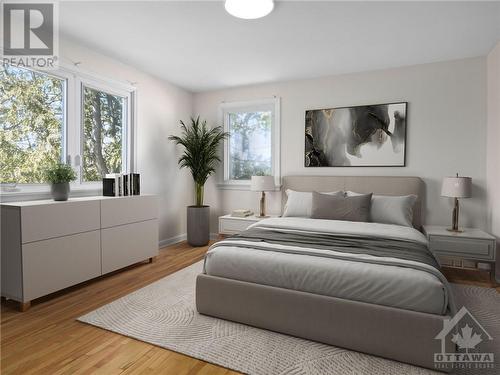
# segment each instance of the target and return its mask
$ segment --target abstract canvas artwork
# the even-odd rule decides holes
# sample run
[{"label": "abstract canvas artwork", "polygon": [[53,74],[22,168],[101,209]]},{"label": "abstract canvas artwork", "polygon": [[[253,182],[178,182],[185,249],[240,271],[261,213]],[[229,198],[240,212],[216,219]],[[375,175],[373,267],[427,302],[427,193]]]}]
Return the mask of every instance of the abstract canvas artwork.
[{"label": "abstract canvas artwork", "polygon": [[305,116],[305,167],[378,166],[405,166],[407,102],[394,103],[349,107],[314,110],[307,110]]}]

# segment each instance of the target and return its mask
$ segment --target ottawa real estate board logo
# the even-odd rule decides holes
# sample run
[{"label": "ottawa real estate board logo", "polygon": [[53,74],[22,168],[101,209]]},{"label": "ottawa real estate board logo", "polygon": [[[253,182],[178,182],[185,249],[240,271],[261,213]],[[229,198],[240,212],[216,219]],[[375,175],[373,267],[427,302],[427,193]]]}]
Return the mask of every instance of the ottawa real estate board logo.
[{"label": "ottawa real estate board logo", "polygon": [[2,29],[2,64],[12,66],[38,69],[45,70],[56,69],[58,64],[58,49],[59,45],[58,30],[58,6],[57,2],[40,2],[34,1],[27,3],[16,1],[2,1],[1,9]]},{"label": "ottawa real estate board logo", "polygon": [[[466,308],[462,307],[451,319],[448,319],[443,322],[443,328],[434,339],[441,340],[441,351],[434,354],[435,369],[491,369],[495,368],[494,355],[486,349],[492,345],[487,345],[493,338]],[[452,348],[457,350],[450,350]]]}]

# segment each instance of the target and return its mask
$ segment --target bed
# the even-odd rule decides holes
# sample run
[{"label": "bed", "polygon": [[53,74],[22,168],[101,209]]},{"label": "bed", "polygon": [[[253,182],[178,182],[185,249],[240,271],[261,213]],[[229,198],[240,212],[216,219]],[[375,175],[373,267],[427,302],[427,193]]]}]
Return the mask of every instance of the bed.
[{"label": "bed", "polygon": [[[413,212],[413,228],[388,224],[351,222],[292,217],[262,220],[239,235],[219,242],[207,252],[203,273],[198,276],[196,288],[196,305],[200,313],[350,349],[429,368],[434,368],[434,353],[441,352],[441,342],[434,339],[454,310],[453,298],[447,282],[432,255],[428,252],[426,239],[418,230],[421,225],[423,194],[423,181],[415,177],[311,177],[293,176],[283,178],[283,188],[299,191],[352,191],[385,195],[404,195],[413,194],[418,197]],[[445,351],[453,353],[455,349],[451,344]]]}]

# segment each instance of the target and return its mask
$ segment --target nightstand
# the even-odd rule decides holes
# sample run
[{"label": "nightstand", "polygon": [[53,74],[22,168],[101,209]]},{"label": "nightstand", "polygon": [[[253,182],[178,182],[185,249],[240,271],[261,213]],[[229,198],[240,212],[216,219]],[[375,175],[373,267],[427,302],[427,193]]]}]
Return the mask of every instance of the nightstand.
[{"label": "nightstand", "polygon": [[429,242],[429,248],[437,257],[441,265],[446,267],[463,268],[467,268],[472,269],[477,268],[477,263],[486,263],[490,264],[490,277],[494,280],[496,248],[496,242],[495,237],[481,230],[472,228],[467,228],[462,232],[458,233],[449,231],[443,226],[428,226],[423,226],[424,233],[427,237]]},{"label": "nightstand", "polygon": [[[219,234],[225,235],[229,235],[236,234],[247,229],[251,225],[263,219],[254,215],[243,218],[231,216],[231,214],[227,215],[221,216],[219,218]],[[268,217],[279,217],[276,215],[271,215]]]}]

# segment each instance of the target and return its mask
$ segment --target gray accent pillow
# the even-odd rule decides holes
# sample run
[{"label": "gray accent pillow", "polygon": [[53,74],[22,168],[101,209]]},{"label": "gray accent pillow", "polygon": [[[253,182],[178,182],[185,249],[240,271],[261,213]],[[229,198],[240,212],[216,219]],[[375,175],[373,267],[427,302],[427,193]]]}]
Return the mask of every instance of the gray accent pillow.
[{"label": "gray accent pillow", "polygon": [[[284,208],[283,217],[304,217],[311,218],[312,202],[312,192],[303,192],[287,189],[286,192],[287,196],[287,200],[286,204]],[[323,193],[325,194],[330,195],[336,195],[343,196],[345,195],[343,191],[338,191],[334,192]]]},{"label": "gray accent pillow", "polygon": [[311,217],[318,219],[338,220],[362,222],[367,222],[369,218],[372,194],[360,195],[348,197],[346,196],[334,196],[313,192],[312,199],[312,208]]},{"label": "gray accent pillow", "polygon": [[[371,205],[370,221],[379,223],[400,225],[402,226],[413,227],[413,210],[417,197],[416,195],[396,196],[373,195]],[[358,196],[358,193],[348,191],[346,196]]]}]

